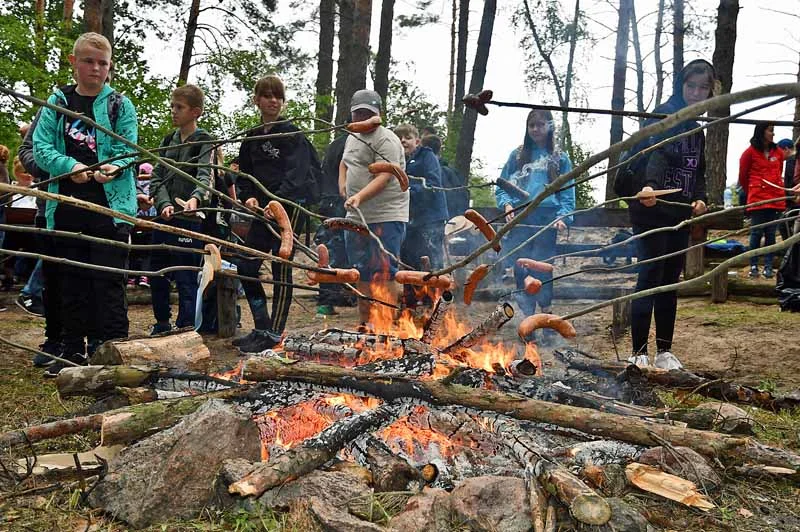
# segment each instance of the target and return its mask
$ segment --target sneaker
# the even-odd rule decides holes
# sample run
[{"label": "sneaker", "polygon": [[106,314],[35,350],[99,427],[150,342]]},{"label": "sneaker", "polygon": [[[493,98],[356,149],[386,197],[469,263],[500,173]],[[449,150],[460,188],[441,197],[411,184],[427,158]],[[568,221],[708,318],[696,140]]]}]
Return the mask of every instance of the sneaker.
[{"label": "sneaker", "polygon": [[141,276],[138,281],[138,286],[141,287],[146,288],[150,288],[149,279],[147,276]]},{"label": "sneaker", "polygon": [[135,278],[131,277],[129,277],[127,281],[127,288],[131,289],[136,287],[136,282]]},{"label": "sneaker", "polygon": [[252,341],[239,347],[239,350],[244,353],[259,353],[272,348],[281,343],[281,336],[266,330],[254,330],[255,336]]},{"label": "sneaker", "polygon": [[332,305],[317,305],[316,316],[329,316],[338,314],[335,309]]},{"label": "sneaker", "polygon": [[[45,353],[58,356],[62,349],[60,342],[47,340],[42,344],[39,345],[39,350]],[[33,365],[36,367],[47,367],[55,363],[56,360],[43,354],[36,354],[33,359]]]},{"label": "sneaker", "polygon": [[768,267],[770,266],[764,268],[763,273],[763,277],[769,279],[770,279],[774,277],[774,273],[772,267]]},{"label": "sneaker", "polygon": [[[46,369],[42,376],[45,378],[53,378],[57,377],[60,371],[66,367],[72,367],[72,366],[61,361],[57,361]],[[88,358],[85,354],[79,353],[75,353],[73,354],[61,354],[61,358],[63,358],[79,365],[88,365]]]},{"label": "sneaker", "polygon": [[757,266],[751,266],[750,269],[749,274],[749,278],[753,279],[757,279],[760,276],[759,271]]},{"label": "sneaker", "polygon": [[172,327],[169,322],[163,323],[165,322],[158,322],[153,325],[150,332],[150,336],[153,336],[171,331]]},{"label": "sneaker", "polygon": [[44,307],[42,301],[37,298],[27,296],[21,293],[16,299],[16,305],[20,307],[24,311],[28,314],[39,317],[44,317]]},{"label": "sneaker", "polygon": [[633,355],[626,360],[630,363],[641,367],[650,365],[649,358],[648,354],[642,354],[640,355]]},{"label": "sneaker", "polygon": [[663,351],[658,353],[655,358],[654,365],[657,368],[670,370],[675,369],[682,369],[683,367],[681,363],[675,355],[668,351]]},{"label": "sneaker", "polygon": [[104,342],[104,340],[94,338],[87,340],[87,354],[90,359],[97,350]]},{"label": "sneaker", "polygon": [[246,335],[235,339],[231,342],[234,347],[240,347],[248,343],[251,343],[256,338],[257,334],[255,329]]}]

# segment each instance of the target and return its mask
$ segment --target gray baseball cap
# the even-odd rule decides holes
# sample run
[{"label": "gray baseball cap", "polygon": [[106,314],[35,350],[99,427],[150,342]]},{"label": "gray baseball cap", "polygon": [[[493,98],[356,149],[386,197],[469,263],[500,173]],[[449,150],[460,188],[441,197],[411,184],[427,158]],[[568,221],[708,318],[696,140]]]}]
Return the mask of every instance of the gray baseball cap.
[{"label": "gray baseball cap", "polygon": [[350,107],[351,112],[361,109],[367,109],[379,115],[382,104],[380,95],[376,92],[371,90],[362,89],[355,92],[351,98]]}]

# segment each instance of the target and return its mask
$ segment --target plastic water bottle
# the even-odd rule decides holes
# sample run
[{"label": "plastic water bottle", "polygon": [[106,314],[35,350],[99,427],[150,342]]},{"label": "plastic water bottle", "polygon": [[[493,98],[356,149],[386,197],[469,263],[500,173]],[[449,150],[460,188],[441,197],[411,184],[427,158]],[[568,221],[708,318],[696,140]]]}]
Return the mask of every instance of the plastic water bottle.
[{"label": "plastic water bottle", "polygon": [[733,206],[732,202],[732,198],[733,194],[731,189],[730,188],[726,188],[723,195],[724,197],[724,208],[730,208]]}]

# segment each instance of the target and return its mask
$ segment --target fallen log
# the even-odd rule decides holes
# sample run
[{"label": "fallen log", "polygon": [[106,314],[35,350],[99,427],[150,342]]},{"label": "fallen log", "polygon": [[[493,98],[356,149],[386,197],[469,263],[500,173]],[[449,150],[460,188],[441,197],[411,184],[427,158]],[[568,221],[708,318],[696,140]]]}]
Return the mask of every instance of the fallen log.
[{"label": "fallen log", "polygon": [[410,464],[404,459],[392,452],[386,444],[369,433],[364,439],[363,444],[357,441],[354,445],[361,454],[372,474],[373,487],[375,492],[391,492],[404,491],[414,488],[418,488],[423,481],[421,472]]},{"label": "fallen log", "polygon": [[504,416],[492,415],[482,418],[502,439],[504,443],[513,453],[523,467],[532,466],[535,476],[548,492],[552,493],[569,508],[571,515],[580,522],[592,525],[602,525],[608,522],[611,517],[611,510],[603,497],[598,494],[572,473],[549,457],[546,450],[542,447],[517,424]]},{"label": "fallen log", "polygon": [[507,302],[497,306],[495,310],[481,323],[468,333],[460,338],[450,345],[442,350],[446,354],[456,353],[460,350],[469,348],[477,344],[485,337],[498,331],[502,326],[513,318],[514,314],[513,307]]},{"label": "fallen log", "polygon": [[160,336],[108,341],[101,345],[91,359],[91,363],[97,365],[131,365],[142,364],[199,371],[207,371],[211,360],[209,348],[203,343],[202,337],[194,330],[182,333]]},{"label": "fallen log", "polygon": [[796,469],[800,469],[800,455],[783,449],[767,446],[749,437],[738,437],[707,431],[703,431],[576,407],[531,399],[517,395],[489,390],[468,388],[436,381],[424,381],[394,377],[388,381],[384,375],[365,373],[343,368],[305,362],[288,363],[277,359],[251,359],[246,362],[243,372],[245,379],[253,381],[288,380],[315,384],[321,386],[343,387],[382,398],[389,401],[402,398],[412,398],[436,405],[457,405],[501,413],[515,418],[572,428],[589,434],[646,446],[657,446],[667,441],[676,446],[685,446],[707,456],[718,456],[735,461],[749,461],[754,463]]},{"label": "fallen log", "polygon": [[55,421],[43,424],[27,427],[23,429],[7,432],[0,435],[0,449],[4,450],[18,445],[31,444],[44,440],[78,433],[90,430],[99,430],[104,416],[100,414],[93,415]]},{"label": "fallen log", "polygon": [[[642,375],[651,383],[670,388],[689,390],[700,395],[725,401],[755,406],[772,411],[786,410],[800,407],[800,399],[788,396],[784,397],[776,397],[770,392],[731,382],[722,379],[708,378],[683,370],[666,370],[648,366],[640,367]],[[554,354],[570,368],[588,371],[600,371],[615,374],[625,371],[627,363],[608,360],[598,360],[586,357],[572,350],[560,351],[556,350]]]},{"label": "fallen log", "polygon": [[431,314],[424,326],[421,341],[429,344],[433,343],[442,324],[445,316],[450,308],[454,300],[454,296],[449,290],[445,290],[437,301]]},{"label": "fallen log", "polygon": [[376,408],[342,420],[330,426],[315,437],[305,441],[299,446],[288,450],[283,454],[273,458],[266,464],[260,464],[250,473],[228,487],[229,493],[244,496],[259,496],[267,490],[299,477],[317,468],[334,457],[343,446],[365,432],[373,430],[393,420],[399,415],[401,408],[395,405],[385,404]]}]

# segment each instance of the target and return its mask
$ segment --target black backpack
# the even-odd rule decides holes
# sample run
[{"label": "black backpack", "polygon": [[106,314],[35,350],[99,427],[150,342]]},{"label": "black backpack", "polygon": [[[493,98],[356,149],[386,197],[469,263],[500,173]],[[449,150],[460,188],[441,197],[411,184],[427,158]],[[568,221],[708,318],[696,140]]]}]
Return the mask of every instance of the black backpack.
[{"label": "black backpack", "polygon": [[796,312],[800,311],[800,243],[796,243],[786,251],[777,273],[776,292],[777,292],[781,310],[786,311]]}]

